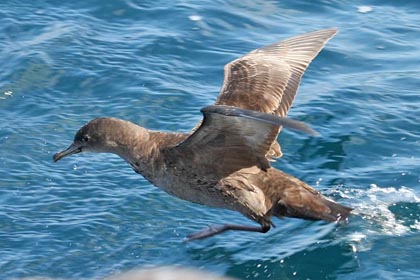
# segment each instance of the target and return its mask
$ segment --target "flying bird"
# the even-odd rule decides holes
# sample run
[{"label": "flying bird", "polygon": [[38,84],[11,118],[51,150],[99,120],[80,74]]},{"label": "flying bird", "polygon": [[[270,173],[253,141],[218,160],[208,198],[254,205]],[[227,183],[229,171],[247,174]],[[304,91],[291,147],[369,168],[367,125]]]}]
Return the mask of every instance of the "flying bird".
[{"label": "flying bird", "polygon": [[336,222],[345,221],[353,208],[341,205],[327,198],[304,182],[271,166],[270,162],[283,155],[277,137],[283,127],[299,130],[312,134],[316,133],[306,124],[286,117],[294,99],[304,71],[325,45],[336,33],[337,29],[326,29],[297,36],[255,50],[227,64],[224,69],[224,80],[215,104],[202,108],[203,119],[190,133],[174,133],[155,131],[141,127],[131,122],[114,118],[96,118],[84,125],[75,135],[73,143],[66,149],[55,154],[53,158],[55,162],[67,156],[83,152],[110,153],[116,154],[126,161],[134,170],[154,185],[172,195],[194,203],[237,211],[260,225],[258,226],[242,225],[229,223],[211,226],[188,236],[189,240],[202,239],[230,230],[248,231],[266,233],[273,225],[271,217],[288,217]]}]

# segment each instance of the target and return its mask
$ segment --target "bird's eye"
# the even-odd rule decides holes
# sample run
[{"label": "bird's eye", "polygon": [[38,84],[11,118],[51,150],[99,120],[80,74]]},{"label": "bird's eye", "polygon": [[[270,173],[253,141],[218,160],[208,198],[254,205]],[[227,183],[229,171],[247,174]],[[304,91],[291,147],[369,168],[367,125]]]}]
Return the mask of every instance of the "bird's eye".
[{"label": "bird's eye", "polygon": [[82,137],[82,141],[84,142],[88,142],[90,138],[89,136],[85,135]]}]

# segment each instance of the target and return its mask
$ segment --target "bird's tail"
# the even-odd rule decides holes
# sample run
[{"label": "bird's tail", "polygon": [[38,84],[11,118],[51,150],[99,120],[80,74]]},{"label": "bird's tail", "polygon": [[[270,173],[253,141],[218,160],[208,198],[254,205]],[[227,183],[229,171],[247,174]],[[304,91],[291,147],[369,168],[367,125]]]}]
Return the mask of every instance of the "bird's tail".
[{"label": "bird's tail", "polygon": [[281,217],[283,216],[299,218],[311,220],[324,220],[332,222],[339,221],[337,222],[342,222],[346,221],[350,213],[354,209],[349,207],[341,205],[319,194],[312,196],[310,200],[306,203],[297,205],[294,203],[285,203],[285,201],[279,201],[275,211],[275,215]]},{"label": "bird's tail", "polygon": [[320,213],[316,213],[314,216],[315,219],[320,219],[328,221],[338,221],[342,222],[346,221],[350,213],[350,212],[354,209],[337,203],[321,195],[320,200],[324,206],[326,206],[329,210],[325,212],[321,211]]},{"label": "bird's tail", "polygon": [[284,173],[283,174],[283,187],[277,186],[282,189],[281,193],[282,193],[276,205],[273,209],[273,214],[279,217],[283,217],[285,216],[312,220],[341,221],[341,222],[346,221],[350,213],[353,209],[349,207],[341,205],[327,198],[300,180]]}]

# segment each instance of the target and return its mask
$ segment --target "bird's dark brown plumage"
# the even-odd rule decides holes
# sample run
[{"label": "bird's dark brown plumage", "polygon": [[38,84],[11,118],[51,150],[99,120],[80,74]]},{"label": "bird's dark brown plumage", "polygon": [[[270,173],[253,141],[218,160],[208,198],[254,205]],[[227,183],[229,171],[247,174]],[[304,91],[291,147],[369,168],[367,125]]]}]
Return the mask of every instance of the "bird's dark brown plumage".
[{"label": "bird's dark brown plumage", "polygon": [[200,239],[228,230],[240,230],[262,232],[267,232],[272,224],[270,216],[281,217],[285,216],[315,220],[341,221],[346,219],[352,209],[338,204],[328,199],[300,180],[272,167],[269,160],[282,155],[277,140],[277,136],[283,126],[313,133],[305,124],[286,118],[304,71],[330,38],[337,32],[334,28],[305,34],[255,50],[226,65],[224,81],[216,104],[202,109],[203,121],[190,133],[168,133],[148,130],[129,122],[112,118],[99,118],[88,123],[77,132],[73,144],[65,150],[54,155],[54,162],[68,155],[86,151],[116,153],[130,164],[135,171],[141,174],[152,183],[165,191],[178,197],[196,203],[238,211],[247,217],[259,223],[262,227],[254,227],[228,224],[218,227],[211,228],[193,235],[190,239]]}]

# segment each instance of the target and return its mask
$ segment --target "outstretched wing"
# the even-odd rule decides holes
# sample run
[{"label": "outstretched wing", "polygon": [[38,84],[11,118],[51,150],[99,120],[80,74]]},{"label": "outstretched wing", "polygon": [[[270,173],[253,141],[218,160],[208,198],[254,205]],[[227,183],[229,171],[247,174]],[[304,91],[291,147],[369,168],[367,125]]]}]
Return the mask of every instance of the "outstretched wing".
[{"label": "outstretched wing", "polygon": [[200,126],[195,132],[182,142],[175,146],[164,150],[165,157],[169,165],[172,164],[178,168],[197,170],[203,175],[211,174],[217,178],[222,178],[240,169],[249,167],[256,166],[264,170],[270,167],[269,161],[264,156],[277,136],[277,132],[280,126],[288,127],[304,131],[311,134],[316,133],[303,123],[289,119],[254,111],[228,106],[219,105],[206,107],[201,110],[204,116],[203,121]]},{"label": "outstretched wing", "polygon": [[[337,29],[327,29],[304,34],[264,47],[255,50],[231,62],[224,67],[225,71],[223,84],[215,105],[226,105],[273,114],[281,117],[285,117],[294,99],[302,76],[309,64],[321,50],[328,40],[336,34]],[[281,151],[276,139],[274,139],[272,149],[266,154],[270,157],[277,157],[281,156]],[[281,126],[277,132],[280,132]]]}]

